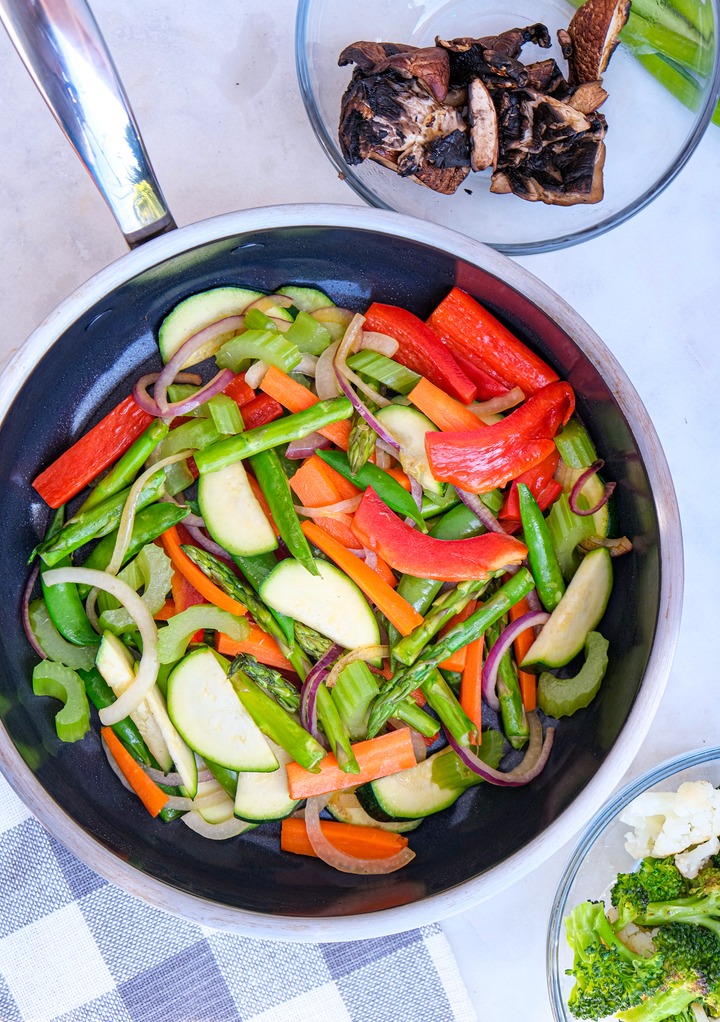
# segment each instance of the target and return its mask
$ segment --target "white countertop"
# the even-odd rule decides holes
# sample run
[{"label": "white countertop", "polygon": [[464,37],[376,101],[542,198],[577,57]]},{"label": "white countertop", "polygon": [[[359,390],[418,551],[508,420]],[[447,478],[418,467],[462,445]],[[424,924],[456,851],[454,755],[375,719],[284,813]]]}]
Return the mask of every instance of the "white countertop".
[{"label": "white countertop", "polygon": [[[632,775],[678,752],[720,741],[715,659],[706,636],[717,633],[719,408],[720,360],[717,331],[720,270],[720,129],[712,127],[682,173],[651,206],[605,237],[557,253],[523,258],[520,262],[555,289],[597,331],[628,373],[653,419],[673,473],[683,524],[686,564],[683,623],[671,678],[659,713],[632,766]],[[92,4],[125,84],[161,184],[177,222],[182,225],[234,209],[288,202],[358,202],[320,150],[306,118],[296,83],[293,48],[295,0],[216,0],[96,1]],[[0,33],[0,195],[0,240],[4,257],[0,283],[0,365],[69,291],[127,250],[112,218],[36,92],[4,34]],[[570,845],[507,891],[444,924],[481,1020],[550,1020],[545,971],[545,928],[553,895]]]}]

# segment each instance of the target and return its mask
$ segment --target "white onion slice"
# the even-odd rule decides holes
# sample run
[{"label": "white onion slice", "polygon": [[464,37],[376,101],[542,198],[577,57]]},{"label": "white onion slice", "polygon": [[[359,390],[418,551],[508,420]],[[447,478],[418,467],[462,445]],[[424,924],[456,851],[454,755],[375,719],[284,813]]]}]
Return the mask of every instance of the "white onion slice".
[{"label": "white onion slice", "polygon": [[245,381],[250,388],[255,389],[260,386],[270,366],[265,362],[260,360],[253,363],[248,369],[245,374]]},{"label": "white onion slice", "polygon": [[199,813],[192,811],[181,817],[184,824],[200,835],[211,840],[225,840],[237,836],[249,829],[254,825],[234,817],[217,824],[208,823]]},{"label": "white onion slice", "polygon": [[470,411],[482,420],[487,416],[494,416],[509,409],[517,406],[525,400],[525,393],[518,387],[514,387],[506,393],[482,402],[474,402],[469,407]]},{"label": "white onion slice", "polygon": [[361,349],[370,350],[386,356],[392,358],[399,346],[399,342],[396,339],[382,333],[371,331],[363,331]]},{"label": "white onion slice", "polygon": [[48,586],[68,582],[77,583],[106,591],[116,598],[136,622],[141,637],[143,650],[135,679],[115,702],[99,711],[99,716],[103,725],[108,726],[118,723],[134,711],[145,698],[156,682],[159,665],[157,651],[158,632],[154,619],[140,596],[124,581],[104,571],[78,567],[66,567],[51,570],[45,573],[44,580]]},{"label": "white onion slice", "polygon": [[383,645],[378,644],[359,647],[348,652],[337,661],[330,672],[325,682],[327,688],[332,688],[335,684],[339,675],[344,668],[355,661],[361,660],[365,661],[388,657],[390,654],[390,649],[388,645]]},{"label": "white onion slice", "polygon": [[309,517],[331,517],[341,514],[349,514],[356,511],[362,499],[362,494],[331,504],[314,507],[308,507],[301,505],[294,505],[294,508],[297,513]]},{"label": "white onion slice", "polygon": [[315,854],[325,862],[341,872],[358,875],[384,875],[395,871],[405,866],[415,857],[415,853],[407,847],[389,857],[378,859],[366,859],[346,854],[340,850],[327,839],[322,830],[319,814],[328,802],[328,795],[311,797],[307,801],[305,812],[305,820],[308,838]]},{"label": "white onion slice", "polygon": [[340,392],[340,386],[334,371],[334,358],[341,341],[336,341],[330,345],[318,358],[315,371],[315,388],[317,396],[321,401],[339,396]]}]

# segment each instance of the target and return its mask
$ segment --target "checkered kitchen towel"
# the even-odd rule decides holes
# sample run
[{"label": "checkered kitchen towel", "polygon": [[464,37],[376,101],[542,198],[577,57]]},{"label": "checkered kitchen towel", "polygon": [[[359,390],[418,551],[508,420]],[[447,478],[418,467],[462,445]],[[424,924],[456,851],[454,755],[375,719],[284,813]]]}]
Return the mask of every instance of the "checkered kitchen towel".
[{"label": "checkered kitchen towel", "polygon": [[374,940],[314,945],[252,940],[179,920],[138,900],[93,873],[53,839],[29,813],[0,775],[0,1022],[453,1022],[476,1022],[476,1017],[446,939],[437,925]]}]

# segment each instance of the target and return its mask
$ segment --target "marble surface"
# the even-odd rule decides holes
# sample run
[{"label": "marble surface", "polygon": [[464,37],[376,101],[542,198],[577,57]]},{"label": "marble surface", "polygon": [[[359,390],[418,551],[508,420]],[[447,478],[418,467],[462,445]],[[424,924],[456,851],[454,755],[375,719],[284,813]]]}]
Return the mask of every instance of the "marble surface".
[{"label": "marble surface", "polygon": [[[720,130],[712,127],[681,174],[651,206],[611,234],[573,249],[520,260],[581,313],[622,363],[653,418],[674,477],[684,529],[686,572],[684,617],[673,669],[662,707],[630,770],[632,775],[673,754],[720,740],[714,657],[708,657],[707,635],[717,632],[717,532],[720,363],[717,320],[720,239],[717,186],[720,175]],[[214,0],[94,1],[93,7],[120,70],[162,186],[179,225],[235,209],[278,203],[311,201],[357,203],[317,145],[304,113],[295,78],[293,47],[295,0]],[[30,82],[4,35],[0,32],[0,240],[4,262],[0,278],[0,365],[64,296],[127,249],[108,212]],[[444,924],[481,1019],[550,1020],[545,969],[545,930],[553,894],[571,845],[505,892]]]}]

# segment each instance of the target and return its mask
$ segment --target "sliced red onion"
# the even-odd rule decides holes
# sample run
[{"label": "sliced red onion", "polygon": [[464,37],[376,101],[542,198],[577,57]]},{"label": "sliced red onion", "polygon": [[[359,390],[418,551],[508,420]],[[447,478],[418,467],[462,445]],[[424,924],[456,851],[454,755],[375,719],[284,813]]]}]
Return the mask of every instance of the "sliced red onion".
[{"label": "sliced red onion", "polygon": [[462,501],[482,523],[488,531],[505,534],[506,531],[479,496],[475,495],[456,487],[456,492]]},{"label": "sliced red onion", "polygon": [[268,311],[278,307],[288,308],[294,303],[288,295],[274,294],[269,295],[264,295],[247,306],[245,312],[256,309],[266,314]]},{"label": "sliced red onion", "polygon": [[[544,609],[542,605],[536,589],[532,589],[525,598],[530,611],[537,612],[542,612]],[[523,567],[529,567],[527,559],[523,563]]]},{"label": "sliced red onion", "polygon": [[[148,394],[147,388],[151,385],[156,383],[160,375],[159,373],[149,373],[138,379],[133,388],[133,399],[146,412],[156,417],[162,417],[168,414],[159,405],[155,399]],[[202,382],[202,377],[197,374],[183,372],[176,375],[175,382],[195,385],[199,386]]]},{"label": "sliced red onion", "polygon": [[[182,520],[182,524],[186,527],[193,526],[204,529],[205,525],[204,519],[200,516],[196,515],[191,512]],[[171,503],[180,508],[187,508],[188,505],[176,499],[179,495],[184,501],[184,495],[181,491],[173,496],[166,494],[160,497],[160,501]]]},{"label": "sliced red onion", "polygon": [[350,386],[348,382],[342,374],[336,369],[336,376],[340,387],[343,393],[348,399],[354,408],[371,427],[377,434],[380,439],[389,447],[398,452],[400,451],[400,445],[395,439],[384,427],[380,422],[370,411]]},{"label": "sliced red onion", "polygon": [[380,859],[368,859],[349,855],[339,850],[323,833],[319,813],[327,803],[329,795],[309,797],[306,804],[305,819],[308,838],[315,854],[329,865],[342,872],[358,875],[381,875],[396,871],[412,861],[416,854],[407,847],[391,856]]},{"label": "sliced red onion", "polygon": [[372,568],[373,570],[377,570],[378,558],[377,553],[370,549],[363,547],[364,560],[368,567]]},{"label": "sliced red onion", "polygon": [[211,840],[226,840],[239,835],[250,828],[252,824],[232,816],[216,824],[209,823],[197,812],[191,811],[181,817],[183,823],[201,836]]},{"label": "sliced red onion", "polygon": [[316,663],[306,677],[301,690],[300,715],[302,725],[316,740],[321,741],[321,736],[319,732],[317,721],[317,696],[318,688],[328,674],[329,667],[343,652],[343,648],[337,644],[333,644],[328,650]]},{"label": "sliced red onion", "polygon": [[482,420],[484,416],[494,416],[519,404],[525,399],[525,394],[519,387],[515,387],[504,394],[495,397],[483,402],[475,402],[469,406],[470,411]]},{"label": "sliced red onion", "polygon": [[499,703],[496,692],[496,684],[498,668],[501,658],[510,647],[519,634],[529,628],[544,624],[551,615],[544,611],[529,611],[510,623],[501,633],[497,640],[490,650],[482,670],[482,692],[486,702],[494,710],[499,710]]},{"label": "sliced red onion", "polygon": [[423,490],[422,486],[417,479],[410,475],[409,476],[411,491],[410,489],[411,495],[419,511],[422,511]]},{"label": "sliced red onion", "polygon": [[187,518],[182,522],[187,531],[199,547],[219,558],[226,559],[229,557],[228,551],[218,544],[203,532],[202,529],[196,526],[187,524]]},{"label": "sliced red onion", "polygon": [[579,516],[591,516],[601,509],[609,499],[616,487],[616,482],[605,483],[602,497],[594,507],[587,509],[580,508],[577,502],[577,498],[587,481],[601,470],[605,464],[603,459],[598,459],[587,469],[581,474],[572,488],[568,500],[568,504],[572,512]]},{"label": "sliced red onion", "polygon": [[31,572],[29,576],[22,595],[21,606],[21,613],[23,628],[29,643],[37,654],[42,659],[46,659],[47,655],[38,642],[31,626],[29,614],[29,605],[31,598],[32,592],[38,577],[40,568],[39,562],[37,562]]},{"label": "sliced red onion", "polygon": [[[171,411],[175,414],[183,414],[193,409],[203,402],[221,391],[235,377],[231,369],[223,369],[207,384],[190,398],[171,404],[167,403],[167,389],[176,379],[181,369],[197,352],[203,345],[232,330],[241,328],[243,324],[242,317],[226,317],[193,335],[180,346],[169,360],[156,380],[154,394],[155,403],[167,414]],[[224,380],[221,386],[217,386],[217,381]]]},{"label": "sliced red onion", "polygon": [[469,749],[461,746],[450,733],[446,732],[449,743],[461,760],[468,768],[488,782],[499,786],[516,787],[525,785],[540,774],[548,760],[554,739],[554,728],[548,728],[543,739],[542,726],[534,711],[527,714],[529,730],[529,741],[525,755],[520,763],[510,771],[505,772],[497,770],[487,765]]},{"label": "sliced red onion", "polygon": [[305,437],[290,442],[285,453],[285,457],[290,460],[302,460],[312,455],[317,449],[329,449],[332,445],[330,440],[317,432],[312,432]]}]

